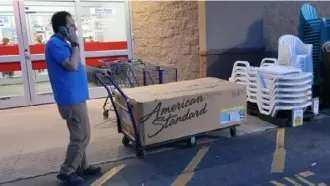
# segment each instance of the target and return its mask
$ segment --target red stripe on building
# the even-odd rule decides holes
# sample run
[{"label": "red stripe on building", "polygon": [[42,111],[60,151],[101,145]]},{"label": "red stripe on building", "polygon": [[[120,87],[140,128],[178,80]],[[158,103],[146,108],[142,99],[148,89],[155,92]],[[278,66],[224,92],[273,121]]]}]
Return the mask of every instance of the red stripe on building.
[{"label": "red stripe on building", "polygon": [[[85,51],[97,51],[118,50],[127,50],[127,44],[126,40],[121,42],[90,42],[84,43]],[[86,64],[90,66],[100,66],[103,64],[99,62],[99,60],[106,59],[115,60],[125,58],[126,60],[129,56],[110,56],[108,57],[90,57],[86,59]],[[7,45],[5,46],[0,46],[0,58],[2,55],[2,57],[10,55],[19,55],[19,52],[18,45]],[[20,71],[21,67],[19,62],[12,62],[10,63],[0,63],[0,72],[16,71]],[[43,44],[38,44],[34,45],[30,45],[30,50],[31,54],[44,54],[45,49],[45,45]],[[46,64],[44,60],[40,61],[32,61],[32,66],[33,70],[37,70],[46,69]]]}]

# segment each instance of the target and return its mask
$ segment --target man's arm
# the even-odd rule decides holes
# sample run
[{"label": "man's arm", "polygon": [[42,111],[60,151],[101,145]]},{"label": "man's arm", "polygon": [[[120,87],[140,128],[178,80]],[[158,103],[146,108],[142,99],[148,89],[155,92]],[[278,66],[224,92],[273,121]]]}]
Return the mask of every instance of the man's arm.
[{"label": "man's arm", "polygon": [[65,68],[69,70],[76,71],[78,70],[78,68],[80,61],[80,54],[79,47],[75,46],[77,47],[72,47],[72,52],[71,56],[64,60],[62,64]]},{"label": "man's arm", "polygon": [[79,46],[77,42],[78,42],[78,38],[76,32],[76,28],[74,28],[69,30],[69,34],[68,32],[66,38],[71,44],[72,48],[71,50],[72,50],[71,56],[66,59],[62,62],[62,64],[66,69],[74,71],[77,71],[79,66],[80,60],[80,51]]}]

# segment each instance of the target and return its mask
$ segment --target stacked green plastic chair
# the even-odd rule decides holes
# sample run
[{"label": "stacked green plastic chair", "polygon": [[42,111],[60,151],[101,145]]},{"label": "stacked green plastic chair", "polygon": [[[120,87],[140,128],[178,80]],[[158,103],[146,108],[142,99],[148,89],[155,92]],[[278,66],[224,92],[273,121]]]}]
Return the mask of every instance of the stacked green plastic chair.
[{"label": "stacked green plastic chair", "polygon": [[329,40],[329,32],[328,23],[330,23],[330,21],[325,19],[326,18],[319,18],[316,9],[309,4],[303,4],[300,11],[299,30],[299,37],[304,43],[313,45],[313,50],[312,54],[313,58],[314,85],[319,85],[322,83],[322,79],[320,73],[320,68],[321,52],[322,46],[325,42]]}]

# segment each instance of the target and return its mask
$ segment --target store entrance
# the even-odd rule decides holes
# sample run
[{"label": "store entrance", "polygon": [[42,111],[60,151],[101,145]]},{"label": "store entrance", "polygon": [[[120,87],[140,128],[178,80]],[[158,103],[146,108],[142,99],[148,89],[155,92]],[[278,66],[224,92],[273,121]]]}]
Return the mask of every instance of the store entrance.
[{"label": "store entrance", "polygon": [[[0,51],[0,109],[3,108],[42,104],[54,102],[51,88],[48,77],[44,53],[46,43],[53,33],[50,20],[55,11],[67,11],[71,13],[77,23],[78,30],[79,42],[84,44],[80,46],[81,52],[81,58],[82,62],[88,65],[97,67],[102,65],[99,61],[103,59],[108,59],[115,60],[119,58],[125,58],[132,57],[131,36],[129,7],[127,1],[117,1],[113,2],[98,0],[100,1],[68,0],[53,1],[25,0],[15,0],[11,2],[0,0],[0,36],[1,40]],[[90,93],[91,98],[97,98],[107,96],[105,90],[97,84],[92,75],[88,73]]]}]

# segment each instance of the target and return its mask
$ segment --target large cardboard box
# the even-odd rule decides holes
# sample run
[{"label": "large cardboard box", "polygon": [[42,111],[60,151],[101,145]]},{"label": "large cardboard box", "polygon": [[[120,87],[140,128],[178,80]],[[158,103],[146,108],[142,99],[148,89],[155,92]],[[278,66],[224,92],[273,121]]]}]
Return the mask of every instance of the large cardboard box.
[{"label": "large cardboard box", "polygon": [[[123,89],[133,107],[133,112],[140,136],[141,146],[149,145],[209,131],[229,127],[229,126],[242,124],[246,118],[246,91],[245,86],[222,80],[215,78],[202,78],[200,79],[183,81],[159,85],[154,85],[142,87]],[[118,109],[121,122],[124,132],[134,138],[133,126],[127,110],[127,106],[119,92],[115,90],[115,103]]]}]

